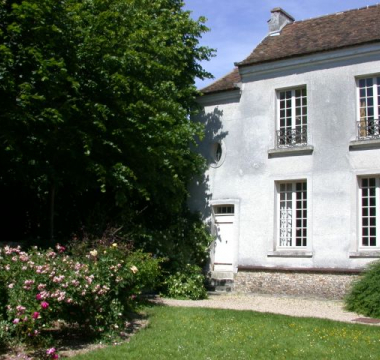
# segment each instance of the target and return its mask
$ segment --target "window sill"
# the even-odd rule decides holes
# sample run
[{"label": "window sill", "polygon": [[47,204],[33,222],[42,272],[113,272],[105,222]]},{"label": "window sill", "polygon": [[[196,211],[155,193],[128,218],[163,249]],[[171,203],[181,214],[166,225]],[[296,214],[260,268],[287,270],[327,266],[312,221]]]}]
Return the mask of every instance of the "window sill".
[{"label": "window sill", "polygon": [[369,139],[367,140],[356,140],[350,141],[349,145],[349,149],[350,151],[355,150],[359,150],[376,149],[380,148],[380,139]]},{"label": "window sill", "polygon": [[379,250],[365,251],[349,252],[349,258],[380,258],[380,248]]},{"label": "window sill", "polygon": [[313,257],[313,253],[311,251],[293,250],[281,250],[279,251],[270,251],[267,253],[267,257],[279,257],[298,258],[311,258]]},{"label": "window sill", "polygon": [[309,155],[313,153],[314,147],[311,145],[306,145],[302,146],[297,146],[280,148],[270,149],[268,151],[268,158],[278,157],[293,156]]}]

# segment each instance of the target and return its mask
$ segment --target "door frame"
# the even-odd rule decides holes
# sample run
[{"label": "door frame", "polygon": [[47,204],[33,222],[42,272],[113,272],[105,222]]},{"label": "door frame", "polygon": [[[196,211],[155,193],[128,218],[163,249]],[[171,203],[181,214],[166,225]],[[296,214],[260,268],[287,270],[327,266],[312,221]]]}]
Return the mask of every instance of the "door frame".
[{"label": "door frame", "polygon": [[[214,212],[214,206],[223,205],[234,205],[234,213],[233,224],[234,228],[233,232],[234,242],[232,248],[233,253],[232,260],[232,271],[237,274],[238,263],[239,241],[239,237],[240,229],[239,225],[240,213],[240,199],[235,199],[228,198],[224,199],[218,199],[210,200],[210,206],[212,210],[212,235],[216,235],[216,220]],[[215,247],[212,247],[211,252],[211,262],[212,268],[214,271],[215,255]]]}]

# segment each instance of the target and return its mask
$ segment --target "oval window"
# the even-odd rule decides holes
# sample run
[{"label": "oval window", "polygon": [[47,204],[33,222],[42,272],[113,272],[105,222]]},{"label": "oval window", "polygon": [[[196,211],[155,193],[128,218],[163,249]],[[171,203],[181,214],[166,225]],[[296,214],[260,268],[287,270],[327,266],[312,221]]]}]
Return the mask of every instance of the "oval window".
[{"label": "oval window", "polygon": [[223,141],[219,141],[212,144],[211,153],[211,166],[214,167],[218,167],[222,165],[226,156],[226,150],[225,145]]}]

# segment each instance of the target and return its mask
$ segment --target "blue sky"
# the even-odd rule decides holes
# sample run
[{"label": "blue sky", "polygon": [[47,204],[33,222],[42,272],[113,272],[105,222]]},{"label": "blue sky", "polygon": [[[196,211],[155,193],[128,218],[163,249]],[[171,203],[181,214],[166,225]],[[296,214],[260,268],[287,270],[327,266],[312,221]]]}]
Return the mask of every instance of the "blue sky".
[{"label": "blue sky", "polygon": [[[280,7],[290,14],[297,20],[303,20],[347,10],[360,8],[369,5],[374,5],[378,1],[364,0],[185,0],[185,9],[192,11],[192,17],[196,19],[200,16],[204,16],[208,19],[206,25],[212,30],[202,36],[201,43],[217,50],[216,56],[211,61],[202,63],[203,67],[214,75],[215,80],[230,72],[234,67],[234,63],[242,60],[247,57],[250,53],[266,35],[268,31],[267,21],[270,17],[270,10],[276,7]],[[214,81],[210,80],[202,82],[198,80],[196,84],[199,89]]]}]

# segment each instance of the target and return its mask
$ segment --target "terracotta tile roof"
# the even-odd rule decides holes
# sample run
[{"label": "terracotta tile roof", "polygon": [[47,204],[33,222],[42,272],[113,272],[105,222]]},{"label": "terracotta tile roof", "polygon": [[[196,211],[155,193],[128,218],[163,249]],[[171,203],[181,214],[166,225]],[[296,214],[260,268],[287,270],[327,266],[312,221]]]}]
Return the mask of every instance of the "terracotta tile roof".
[{"label": "terracotta tile roof", "polygon": [[220,79],[217,80],[210,85],[200,90],[203,94],[212,93],[231,90],[237,89],[236,84],[237,83],[241,81],[241,78],[237,67],[234,70],[225,76]]},{"label": "terracotta tile roof", "polygon": [[[380,4],[363,8],[342,12],[302,21],[297,21],[287,25],[282,29],[280,35],[274,36],[267,36],[253,51],[246,59],[235,64],[239,67],[251,65],[315,53],[321,52],[376,42],[380,42]],[[232,72],[200,91],[205,94],[236,89],[235,83],[242,81],[237,67]]]},{"label": "terracotta tile roof", "polygon": [[246,59],[236,64],[242,66],[277,60],[292,57],[353,46],[368,43],[380,41],[380,5],[375,5],[364,8],[357,9],[297,22],[286,25],[278,36],[267,36],[253,51]]}]

